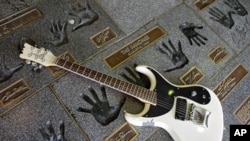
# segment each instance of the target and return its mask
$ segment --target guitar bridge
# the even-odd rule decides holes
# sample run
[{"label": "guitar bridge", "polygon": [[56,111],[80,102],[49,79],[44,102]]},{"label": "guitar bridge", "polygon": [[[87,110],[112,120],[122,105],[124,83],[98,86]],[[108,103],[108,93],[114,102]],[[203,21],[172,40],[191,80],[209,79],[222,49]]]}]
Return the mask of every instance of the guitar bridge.
[{"label": "guitar bridge", "polygon": [[188,109],[188,114],[186,118],[186,120],[189,120],[198,125],[200,125],[207,128],[208,126],[208,121],[209,115],[212,113],[200,107],[195,106],[194,104],[190,104],[189,111]]},{"label": "guitar bridge", "polygon": [[208,127],[208,119],[211,112],[208,111],[191,103],[190,105],[186,100],[187,99],[177,98],[176,103],[175,119],[181,120],[186,121],[184,120],[189,120],[198,125],[200,125],[206,128]]}]

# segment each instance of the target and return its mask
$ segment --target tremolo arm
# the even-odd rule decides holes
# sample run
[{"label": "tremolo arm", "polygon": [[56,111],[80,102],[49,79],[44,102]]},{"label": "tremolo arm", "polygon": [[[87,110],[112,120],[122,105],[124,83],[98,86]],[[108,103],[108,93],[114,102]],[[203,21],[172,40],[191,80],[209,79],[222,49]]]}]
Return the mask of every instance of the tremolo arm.
[{"label": "tremolo arm", "polygon": [[208,126],[208,119],[211,112],[210,112],[203,108],[199,107],[192,103],[188,103],[186,100],[186,99],[181,98],[177,98],[176,100],[176,104],[175,119],[182,120],[187,120],[191,121],[196,124],[207,128]]}]

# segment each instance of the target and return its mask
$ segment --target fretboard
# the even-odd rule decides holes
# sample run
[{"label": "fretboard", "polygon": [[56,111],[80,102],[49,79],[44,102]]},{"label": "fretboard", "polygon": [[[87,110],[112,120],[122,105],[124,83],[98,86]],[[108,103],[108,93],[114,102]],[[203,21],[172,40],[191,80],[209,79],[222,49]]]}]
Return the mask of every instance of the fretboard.
[{"label": "fretboard", "polygon": [[88,68],[66,60],[61,58],[58,58],[55,64],[59,67],[79,75],[89,79],[105,85],[111,88],[119,91],[126,94],[136,98],[143,101],[144,102],[149,103],[153,105],[156,105],[157,101],[157,95],[155,94],[156,93],[145,88],[116,78],[110,76],[99,72]]}]

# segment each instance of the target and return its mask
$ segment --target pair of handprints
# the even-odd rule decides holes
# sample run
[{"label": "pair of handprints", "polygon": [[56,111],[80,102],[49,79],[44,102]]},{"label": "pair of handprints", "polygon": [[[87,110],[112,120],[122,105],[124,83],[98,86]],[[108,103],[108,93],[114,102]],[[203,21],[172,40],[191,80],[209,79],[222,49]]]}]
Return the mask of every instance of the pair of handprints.
[{"label": "pair of handprints", "polygon": [[238,0],[223,0],[224,4],[226,4],[231,10],[226,13],[223,12],[218,8],[217,7],[209,8],[208,12],[212,17],[209,18],[211,19],[230,29],[233,27],[235,23],[232,17],[232,14],[236,14],[240,16],[244,16],[248,14],[248,12]]},{"label": "pair of handprints", "polygon": [[[99,17],[97,13],[93,10],[92,9],[88,1],[89,0],[85,0],[85,6],[78,2],[70,4],[70,7],[72,12],[68,11],[65,11],[66,14],[76,17],[79,19],[79,23],[73,27],[72,31],[75,31],[80,28],[84,26],[90,25],[99,19]],[[50,32],[52,36],[52,38],[51,40],[46,42],[47,43],[49,43],[55,46],[60,46],[64,44],[68,43],[68,38],[66,33],[66,29],[67,23],[65,20],[62,24],[59,20],[51,20],[50,27]]]}]

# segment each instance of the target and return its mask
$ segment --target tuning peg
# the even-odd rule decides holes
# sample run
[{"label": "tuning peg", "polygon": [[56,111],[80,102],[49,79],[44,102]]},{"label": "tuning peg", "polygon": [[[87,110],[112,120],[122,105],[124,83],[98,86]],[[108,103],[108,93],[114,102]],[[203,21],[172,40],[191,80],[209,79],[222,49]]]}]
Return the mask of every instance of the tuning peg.
[{"label": "tuning peg", "polygon": [[31,65],[31,61],[29,60],[25,60],[25,63],[29,65],[30,63]]},{"label": "tuning peg", "polygon": [[50,49],[46,49],[46,51],[52,53]]},{"label": "tuning peg", "polygon": [[31,65],[35,67],[39,65],[35,62],[32,62]]}]

